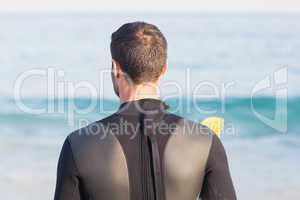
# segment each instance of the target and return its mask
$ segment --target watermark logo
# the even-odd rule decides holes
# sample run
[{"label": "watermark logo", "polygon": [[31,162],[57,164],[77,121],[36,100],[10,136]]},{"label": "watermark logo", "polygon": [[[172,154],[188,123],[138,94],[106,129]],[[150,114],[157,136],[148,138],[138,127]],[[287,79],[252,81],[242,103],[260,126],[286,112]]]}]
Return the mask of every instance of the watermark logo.
[{"label": "watermark logo", "polygon": [[[288,90],[287,86],[288,80],[288,67],[284,67],[277,70],[270,75],[269,75],[262,80],[257,83],[254,87],[251,94],[251,108],[256,117],[262,121],[264,123],[280,132],[285,133],[287,132],[287,108]],[[256,94],[266,90],[271,90],[272,93],[274,93],[276,103],[275,104],[275,109],[274,116],[273,118],[269,118],[260,113],[255,107],[253,101]]]}]

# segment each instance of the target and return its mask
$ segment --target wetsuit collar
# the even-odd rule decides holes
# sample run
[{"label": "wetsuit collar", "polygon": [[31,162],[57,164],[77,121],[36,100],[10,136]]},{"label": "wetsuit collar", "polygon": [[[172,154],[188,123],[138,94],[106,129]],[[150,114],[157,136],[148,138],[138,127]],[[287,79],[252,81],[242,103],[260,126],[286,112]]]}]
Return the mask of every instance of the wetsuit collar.
[{"label": "wetsuit collar", "polygon": [[167,104],[162,101],[158,99],[150,98],[143,98],[145,99],[141,99],[132,101],[125,102],[120,105],[119,110],[118,112],[121,113],[125,113],[123,112],[130,114],[140,113],[144,111],[164,111],[168,109],[169,107]]}]

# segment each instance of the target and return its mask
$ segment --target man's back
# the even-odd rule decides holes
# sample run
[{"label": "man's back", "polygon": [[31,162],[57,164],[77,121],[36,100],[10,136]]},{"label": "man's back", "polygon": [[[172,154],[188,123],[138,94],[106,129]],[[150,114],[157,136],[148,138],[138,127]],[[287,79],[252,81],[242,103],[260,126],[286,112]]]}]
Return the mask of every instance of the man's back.
[{"label": "man's back", "polygon": [[228,168],[225,151],[218,138],[212,134],[207,128],[167,112],[165,103],[155,99],[143,99],[122,104],[118,112],[106,118],[74,132],[66,140],[61,154],[58,169],[58,176],[55,200],[69,199],[120,200],[195,200],[199,195],[204,199],[236,199]]}]

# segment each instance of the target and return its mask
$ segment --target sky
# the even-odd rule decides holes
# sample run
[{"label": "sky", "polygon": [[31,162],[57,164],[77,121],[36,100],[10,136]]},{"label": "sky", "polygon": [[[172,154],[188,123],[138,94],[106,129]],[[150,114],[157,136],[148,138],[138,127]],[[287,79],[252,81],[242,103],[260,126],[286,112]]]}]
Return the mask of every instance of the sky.
[{"label": "sky", "polygon": [[4,12],[17,11],[83,11],[133,11],[205,11],[242,11],[277,12],[296,12],[300,11],[300,0],[183,0],[178,1],[174,0],[102,0],[0,0],[0,11]]}]

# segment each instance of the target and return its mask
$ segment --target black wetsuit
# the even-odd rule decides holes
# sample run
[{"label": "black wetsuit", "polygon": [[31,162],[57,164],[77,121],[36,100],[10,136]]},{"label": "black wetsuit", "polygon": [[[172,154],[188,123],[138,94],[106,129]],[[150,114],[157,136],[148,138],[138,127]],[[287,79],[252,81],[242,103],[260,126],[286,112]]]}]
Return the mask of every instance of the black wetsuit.
[{"label": "black wetsuit", "polygon": [[235,200],[236,196],[230,175],[225,151],[219,139],[211,133],[209,129],[201,125],[167,112],[165,104],[159,100],[151,99],[145,99],[122,104],[118,112],[106,118],[91,124],[70,134],[65,141],[61,153],[58,165],[57,182],[55,194],[55,200],[194,200],[199,198],[206,200]]}]

